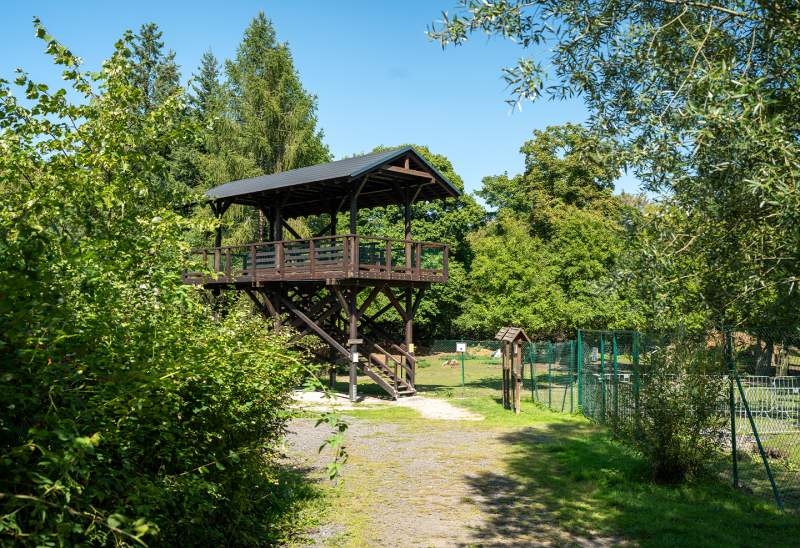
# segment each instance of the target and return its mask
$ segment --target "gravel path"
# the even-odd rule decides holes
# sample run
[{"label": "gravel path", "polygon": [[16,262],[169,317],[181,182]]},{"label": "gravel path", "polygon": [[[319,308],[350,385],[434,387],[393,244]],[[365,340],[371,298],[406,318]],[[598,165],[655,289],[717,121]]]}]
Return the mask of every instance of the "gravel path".
[{"label": "gravel path", "polygon": [[467,421],[482,420],[482,416],[468,411],[443,400],[420,396],[406,397],[395,401],[370,397],[363,398],[358,402],[354,404],[344,394],[334,394],[334,398],[329,398],[321,392],[313,391],[302,391],[298,390],[292,394],[298,408],[316,412],[333,410],[344,411],[376,407],[405,407],[413,409],[426,419]]},{"label": "gravel path", "polygon": [[[520,484],[505,472],[503,460],[514,449],[503,439],[509,432],[470,427],[481,423],[454,421],[414,421],[410,423],[397,423],[348,418],[347,447],[350,459],[344,468],[342,484],[326,523],[311,534],[311,544],[321,546],[558,546],[564,545],[591,546],[608,544],[608,540],[578,538],[559,529],[533,494],[525,493]],[[326,435],[325,428],[315,428],[313,419],[294,420],[287,442],[289,453],[299,466],[311,467],[320,477],[329,456],[317,451]]]}]

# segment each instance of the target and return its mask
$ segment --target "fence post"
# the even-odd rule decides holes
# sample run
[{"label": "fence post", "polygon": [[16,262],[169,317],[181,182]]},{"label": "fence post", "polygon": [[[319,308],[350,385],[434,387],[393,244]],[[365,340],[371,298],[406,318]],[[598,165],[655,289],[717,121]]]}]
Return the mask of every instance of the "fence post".
[{"label": "fence post", "polygon": [[[757,427],[753,417],[740,379],[736,370],[735,363],[733,358],[732,341],[729,329],[726,333],[726,337],[729,362],[731,366],[731,373],[735,379],[741,400],[746,412],[763,464],[764,464],[776,503],[781,511],[784,511],[784,505],[776,483],[759,435]],[[735,466],[736,460],[736,455],[734,452],[733,457]]]},{"label": "fence post", "polygon": [[536,386],[535,366],[536,348],[536,343],[532,343],[528,347],[528,355],[530,364],[531,374],[531,383],[532,401],[538,401],[538,390]]},{"label": "fence post", "polygon": [[731,449],[732,465],[733,485],[735,488],[739,486],[738,477],[737,443],[736,424],[736,412],[734,390],[734,372],[735,368],[733,359],[732,342],[731,334],[729,329],[725,329],[724,333],[725,359],[727,363],[729,382],[729,401],[730,417],[731,439]]},{"label": "fence post", "polygon": [[574,413],[573,405],[573,401],[574,397],[573,392],[573,385],[574,379],[573,374],[574,350],[574,345],[575,341],[570,340],[570,355],[568,364],[569,378],[570,405],[570,413]]},{"label": "fence post", "polygon": [[553,349],[553,345],[551,340],[548,343],[548,391],[548,408],[552,409],[551,401],[552,399],[552,371]]},{"label": "fence post", "polygon": [[582,365],[582,337],[581,330],[577,329],[577,345],[576,358],[577,362],[576,367],[578,379],[577,378],[578,386],[578,405],[579,409],[583,409],[583,394]]},{"label": "fence post", "polygon": [[618,348],[616,330],[612,334],[612,363],[614,379],[613,377],[614,399],[613,398],[614,406],[614,429],[618,429],[619,417],[619,396],[618,361],[617,357],[618,355]]},{"label": "fence post", "polygon": [[603,423],[606,423],[606,396],[605,373],[605,339],[604,332],[600,332],[600,359],[601,399],[601,414]]},{"label": "fence post", "polygon": [[633,333],[632,350],[632,354],[634,381],[634,394],[635,428],[636,435],[638,436],[640,427],[640,399],[639,395],[640,387],[640,347],[641,343],[640,334],[638,331]]}]

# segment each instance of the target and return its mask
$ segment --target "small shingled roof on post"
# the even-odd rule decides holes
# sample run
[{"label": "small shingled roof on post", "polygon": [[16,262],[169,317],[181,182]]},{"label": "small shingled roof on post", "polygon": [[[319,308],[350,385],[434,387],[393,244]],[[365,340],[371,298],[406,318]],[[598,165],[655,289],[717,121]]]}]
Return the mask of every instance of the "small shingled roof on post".
[{"label": "small shingled roof on post", "polygon": [[527,335],[521,327],[502,327],[495,336],[495,339],[506,342],[514,342],[523,339],[528,342],[531,342],[531,340]]}]

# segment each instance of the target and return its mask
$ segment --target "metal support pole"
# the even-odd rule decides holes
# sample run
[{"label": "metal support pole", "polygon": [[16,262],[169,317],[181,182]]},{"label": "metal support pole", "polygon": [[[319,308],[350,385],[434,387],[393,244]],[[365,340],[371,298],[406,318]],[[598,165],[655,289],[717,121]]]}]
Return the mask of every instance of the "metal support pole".
[{"label": "metal support pole", "polygon": [[573,371],[574,355],[575,357],[574,349],[575,351],[574,345],[575,341],[570,340],[570,355],[568,364],[569,376],[569,385],[570,407],[570,413],[574,413],[574,403],[573,384],[574,380]]},{"label": "metal support pole", "polygon": [[605,422],[606,418],[606,397],[605,374],[605,337],[603,331],[600,334],[600,355],[601,365],[600,369],[601,375],[601,407],[602,421]]},{"label": "metal support pole", "polygon": [[736,413],[734,389],[734,377],[735,365],[733,360],[732,341],[730,330],[725,330],[725,358],[727,363],[729,374],[729,399],[731,438],[731,449],[732,465],[733,485],[735,488],[739,486],[738,475],[737,441],[736,424]]},{"label": "metal support pole", "polygon": [[[731,374],[734,378],[738,389],[741,401],[745,409],[763,464],[764,464],[776,503],[781,511],[784,511],[784,505],[774,477],[759,434],[747,400],[746,395],[737,372],[733,358],[733,353],[731,335],[729,329],[726,333],[726,342],[728,359],[731,369]],[[736,468],[736,453],[733,453],[734,465]],[[735,469],[737,476],[739,471]],[[735,430],[733,434],[735,439]]]},{"label": "metal support pole", "polygon": [[465,352],[461,352],[461,376],[462,392],[462,396],[463,398],[465,387]]},{"label": "metal support pole", "polygon": [[635,430],[637,437],[640,430],[640,421],[641,417],[640,412],[640,399],[639,395],[640,387],[640,345],[641,347],[640,333],[636,332],[633,335],[632,350],[632,354],[634,382],[634,397],[635,419],[636,423]]},{"label": "metal support pole", "polygon": [[553,351],[553,347],[552,342],[548,342],[548,377],[547,375],[548,383],[548,408],[552,408],[552,371]]},{"label": "metal support pole", "polygon": [[582,350],[582,334],[580,328],[577,332],[577,346],[576,357],[577,363],[576,370],[577,368],[578,396],[578,406],[581,410],[583,406],[583,391],[582,368],[583,357]]},{"label": "metal support pole", "polygon": [[618,366],[618,354],[617,337],[616,332],[613,332],[612,339],[612,363],[614,379],[613,381],[614,393],[613,404],[614,402],[614,428],[618,428],[619,416],[619,395],[618,397],[619,389]]},{"label": "metal support pole", "polygon": [[532,401],[538,401],[538,390],[536,384],[536,344],[532,343],[528,348],[528,352],[531,372],[531,383]]}]

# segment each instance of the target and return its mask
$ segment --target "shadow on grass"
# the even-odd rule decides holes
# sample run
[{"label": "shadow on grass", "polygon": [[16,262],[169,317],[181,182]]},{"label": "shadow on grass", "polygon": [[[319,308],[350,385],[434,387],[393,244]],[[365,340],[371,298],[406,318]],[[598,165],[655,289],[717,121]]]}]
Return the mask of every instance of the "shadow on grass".
[{"label": "shadow on grass", "polygon": [[305,466],[293,466],[286,463],[279,463],[271,471],[271,490],[263,496],[263,503],[269,507],[269,518],[265,520],[270,533],[266,543],[270,545],[303,542],[307,541],[308,532],[319,524],[319,517],[326,501],[326,495],[313,469]]},{"label": "shadow on grass", "polygon": [[576,421],[568,423],[550,423],[541,428],[528,428],[502,434],[501,441],[511,446],[505,472],[488,471],[466,478],[474,497],[488,521],[473,533],[477,544],[548,542],[559,544],[613,543],[628,542],[646,546],[716,546],[790,545],[800,539],[800,521],[797,516],[783,514],[759,499],[737,491],[714,479],[676,487],[656,485],[650,481],[646,465],[640,457],[588,423]]}]

